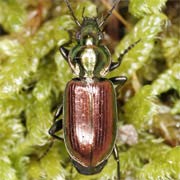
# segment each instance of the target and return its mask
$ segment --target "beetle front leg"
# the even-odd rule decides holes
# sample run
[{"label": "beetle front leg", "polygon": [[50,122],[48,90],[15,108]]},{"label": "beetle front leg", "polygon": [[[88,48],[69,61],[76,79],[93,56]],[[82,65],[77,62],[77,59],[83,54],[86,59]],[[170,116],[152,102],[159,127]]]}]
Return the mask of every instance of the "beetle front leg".
[{"label": "beetle front leg", "polygon": [[120,180],[120,162],[119,157],[118,148],[116,144],[115,145],[115,146],[113,150],[113,152],[114,158],[117,164],[117,180]]},{"label": "beetle front leg", "polygon": [[127,77],[125,76],[119,76],[115,77],[109,78],[110,82],[111,80],[113,84],[117,85],[121,85],[121,86],[127,81]]},{"label": "beetle front leg", "polygon": [[135,42],[128,47],[120,54],[118,58],[118,62],[112,62],[110,66],[109,71],[111,71],[119,67],[121,64],[123,58],[128,52],[129,51],[138,43],[141,41],[139,40]]},{"label": "beetle front leg", "polygon": [[61,46],[60,45],[59,50],[61,54],[68,63],[68,60],[69,50],[64,47],[64,46],[65,45]]}]

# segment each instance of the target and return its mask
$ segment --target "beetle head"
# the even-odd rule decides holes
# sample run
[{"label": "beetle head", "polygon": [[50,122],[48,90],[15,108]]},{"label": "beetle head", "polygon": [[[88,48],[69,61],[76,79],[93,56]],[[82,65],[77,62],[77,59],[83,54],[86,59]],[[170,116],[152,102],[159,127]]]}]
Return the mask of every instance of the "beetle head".
[{"label": "beetle head", "polygon": [[[98,17],[91,18],[82,16],[84,17],[83,18],[82,24],[80,23],[76,17],[68,0],[65,0],[66,3],[73,18],[75,22],[80,28],[80,30],[76,35],[77,40],[81,42],[79,43],[83,44],[81,45],[85,44],[84,40],[86,40],[86,37],[91,37],[95,43],[96,45],[102,38],[103,40],[103,33],[101,29],[101,28],[105,23],[108,18],[112,13],[112,12],[115,8],[117,4],[118,4],[120,0],[116,0],[116,1],[112,7],[107,13],[103,20],[100,23]],[[83,14],[84,12],[85,8],[84,10],[83,8]]]},{"label": "beetle head", "polygon": [[88,38],[92,39],[94,45],[97,45],[99,41],[103,39],[103,33],[100,28],[98,23],[98,19],[97,18],[93,18],[85,17],[84,16],[83,21],[81,25],[80,31],[78,31],[76,35],[76,39],[80,42],[81,45],[85,45]]}]

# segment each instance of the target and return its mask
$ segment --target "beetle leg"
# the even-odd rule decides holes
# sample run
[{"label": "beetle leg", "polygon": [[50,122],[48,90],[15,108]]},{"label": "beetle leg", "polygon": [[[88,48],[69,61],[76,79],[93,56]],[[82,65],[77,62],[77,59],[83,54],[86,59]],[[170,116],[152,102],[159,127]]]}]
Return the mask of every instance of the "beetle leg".
[{"label": "beetle leg", "polygon": [[135,42],[128,47],[120,54],[118,58],[118,62],[112,62],[109,68],[109,71],[111,71],[119,67],[121,64],[123,58],[128,52],[129,51],[138,43],[140,42],[140,38],[139,40]]},{"label": "beetle leg", "polygon": [[127,77],[125,76],[118,76],[114,77],[108,79],[114,83],[112,84],[118,85],[122,85],[127,81]]},{"label": "beetle leg", "polygon": [[[63,109],[63,105],[61,104],[57,109],[54,116],[53,120],[53,124],[49,130],[49,134],[53,137],[62,141],[63,141],[63,138],[59,137],[56,135],[54,134],[57,132],[62,129],[62,119],[58,120],[59,116],[62,115]],[[49,152],[52,147],[54,143],[54,142],[52,139],[48,147],[44,153],[43,154],[43,155],[38,158],[40,160]]]},{"label": "beetle leg", "polygon": [[118,148],[116,144],[115,145],[115,146],[113,150],[114,158],[117,164],[117,180],[120,180],[120,164],[119,157]]},{"label": "beetle leg", "polygon": [[63,109],[63,105],[61,104],[57,109],[54,116],[53,121],[54,122],[58,119],[61,114],[62,116]]},{"label": "beetle leg", "polygon": [[62,119],[59,120],[54,122],[50,129],[49,130],[49,134],[53,137],[59,140],[63,141],[63,138],[62,138],[54,134],[62,129]]},{"label": "beetle leg", "polygon": [[61,104],[57,109],[53,119],[53,124],[49,130],[49,134],[53,137],[62,141],[64,139],[60,137],[59,136],[55,135],[55,133],[61,130],[63,126],[62,125],[62,119],[58,120],[59,116],[62,115],[63,109],[63,105]]},{"label": "beetle leg", "polygon": [[64,47],[65,46],[61,46],[60,45],[59,50],[61,54],[64,58],[67,62],[68,60],[68,58],[69,50]]},{"label": "beetle leg", "polygon": [[[55,133],[62,129],[62,119],[55,121],[49,130],[49,134],[53,137],[62,141],[63,141],[63,138],[59,137],[60,136],[55,135]],[[45,156],[46,156],[46,155],[50,150],[52,147],[54,143],[54,141],[51,141],[48,147],[44,153],[42,153],[44,154],[37,159],[40,160]]]},{"label": "beetle leg", "polygon": [[39,160],[40,160],[47,155],[50,150],[52,147],[54,143],[54,141],[52,139],[46,150],[38,159]]},{"label": "beetle leg", "polygon": [[[111,65],[110,64],[109,71],[111,71],[119,67],[121,63],[122,59],[120,59],[120,61],[117,62],[111,62]],[[119,60],[119,59],[118,59]]]}]

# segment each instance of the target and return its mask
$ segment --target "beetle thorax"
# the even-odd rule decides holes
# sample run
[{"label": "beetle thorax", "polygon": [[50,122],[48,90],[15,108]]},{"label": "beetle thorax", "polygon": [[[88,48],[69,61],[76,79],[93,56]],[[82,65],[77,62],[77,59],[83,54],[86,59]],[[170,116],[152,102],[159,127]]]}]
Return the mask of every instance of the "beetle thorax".
[{"label": "beetle thorax", "polygon": [[84,41],[85,42],[84,45],[79,44],[73,48],[70,52],[68,61],[70,65],[71,68],[76,75],[81,78],[92,78],[96,77],[97,78],[105,76],[108,72],[109,67],[111,62],[111,58],[109,50],[106,47],[106,46],[101,45],[97,46],[94,44],[94,40],[92,36],[88,36]]},{"label": "beetle thorax", "polygon": [[95,66],[97,61],[96,53],[93,48],[93,39],[90,37],[89,36],[86,40],[85,44],[86,46],[85,50],[82,52],[81,57],[81,63],[84,69],[84,77],[92,78],[94,75]]}]

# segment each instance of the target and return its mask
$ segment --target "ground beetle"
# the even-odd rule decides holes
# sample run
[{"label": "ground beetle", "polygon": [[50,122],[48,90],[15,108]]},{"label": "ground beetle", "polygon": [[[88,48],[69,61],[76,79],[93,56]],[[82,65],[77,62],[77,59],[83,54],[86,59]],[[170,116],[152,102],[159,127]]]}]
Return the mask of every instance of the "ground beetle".
[{"label": "ground beetle", "polygon": [[[107,19],[111,14],[116,4],[109,11],[103,20],[101,21],[96,17],[92,18],[88,17],[83,17],[82,24],[77,20],[71,7],[68,0],[65,1],[75,22],[79,28],[79,30],[76,36],[77,41],[77,45],[70,50],[61,45],[60,52],[71,68],[73,72],[77,77],[67,83],[64,95],[64,103],[57,110],[54,117],[54,122],[48,133],[53,137],[65,141],[66,148],[75,167],[79,173],[87,175],[95,174],[101,171],[106,163],[108,158],[113,152],[117,165],[117,179],[120,180],[120,166],[118,149],[115,143],[116,138],[117,124],[118,117],[117,112],[116,96],[113,84],[118,84],[122,85],[126,82],[127,78],[123,76],[114,77],[109,79],[103,78],[107,73],[119,67],[121,63],[122,58],[138,41],[128,47],[119,57],[117,62],[111,62],[111,54],[106,46],[102,45],[103,33],[101,29]],[[55,134],[59,131],[63,128],[64,134],[64,139]],[[63,114],[63,120],[58,117]]]}]

